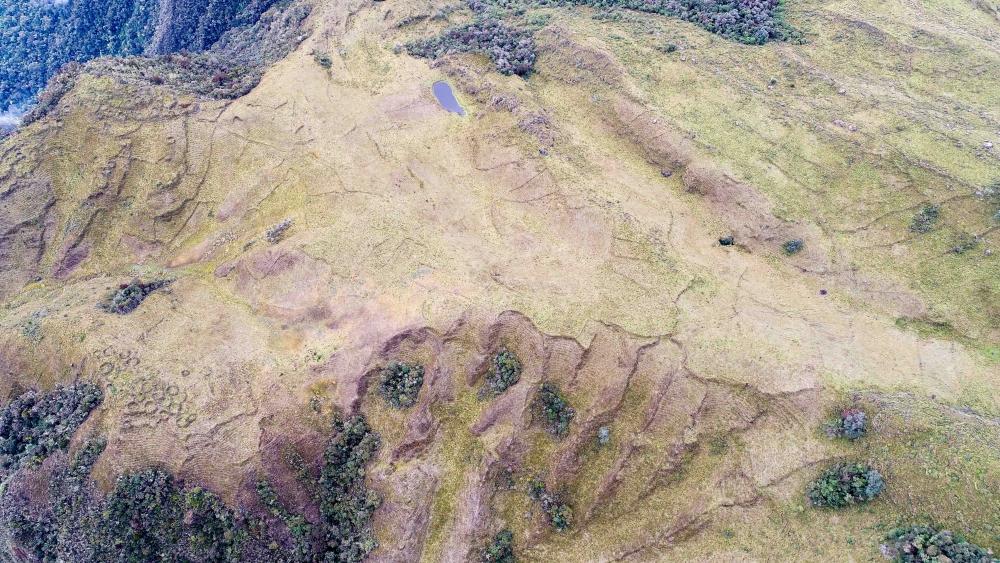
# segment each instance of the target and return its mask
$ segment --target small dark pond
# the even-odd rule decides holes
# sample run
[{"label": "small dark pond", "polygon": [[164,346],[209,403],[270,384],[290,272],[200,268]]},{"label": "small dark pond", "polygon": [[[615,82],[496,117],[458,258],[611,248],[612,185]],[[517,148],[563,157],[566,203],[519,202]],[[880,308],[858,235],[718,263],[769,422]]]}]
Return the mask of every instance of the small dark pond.
[{"label": "small dark pond", "polygon": [[460,104],[455,96],[451,86],[446,82],[441,81],[433,84],[433,92],[442,107],[447,110],[465,116],[466,112]]}]

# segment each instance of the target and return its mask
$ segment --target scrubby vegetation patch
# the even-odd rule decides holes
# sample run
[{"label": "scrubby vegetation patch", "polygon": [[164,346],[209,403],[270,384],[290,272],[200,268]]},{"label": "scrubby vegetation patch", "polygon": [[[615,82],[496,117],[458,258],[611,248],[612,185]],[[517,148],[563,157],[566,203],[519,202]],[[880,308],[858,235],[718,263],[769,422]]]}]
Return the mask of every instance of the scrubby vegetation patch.
[{"label": "scrubby vegetation patch", "polygon": [[825,433],[832,439],[843,437],[853,440],[860,438],[866,432],[867,426],[867,415],[862,411],[855,408],[850,408],[842,411],[838,417],[825,425]]},{"label": "scrubby vegetation patch", "polygon": [[557,493],[552,493],[547,490],[543,481],[539,479],[531,479],[529,483],[529,494],[533,500],[537,501],[553,527],[560,531],[564,531],[571,527],[572,521],[572,509],[569,504],[565,503],[563,499],[564,495]]},{"label": "scrubby vegetation patch", "polygon": [[807,496],[812,506],[838,508],[867,501],[882,493],[885,486],[882,476],[877,470],[863,463],[837,463],[826,470],[818,479],[807,486]]},{"label": "scrubby vegetation patch", "polygon": [[562,438],[568,434],[569,426],[575,416],[575,411],[561,394],[558,385],[551,383],[545,383],[540,387],[537,399],[537,403],[545,422],[547,430],[556,437]]},{"label": "scrubby vegetation patch", "polygon": [[519,381],[522,369],[522,365],[517,356],[506,348],[501,348],[493,357],[490,369],[486,376],[485,384],[480,393],[480,397],[498,396]]},{"label": "scrubby vegetation patch", "polygon": [[172,280],[156,280],[145,283],[137,279],[129,283],[120,285],[118,289],[113,292],[98,304],[99,308],[107,312],[122,315],[132,312],[151,294],[155,291],[165,287],[170,284]]},{"label": "scrubby vegetation patch", "polygon": [[769,41],[800,39],[802,35],[783,20],[782,0],[569,0],[559,2],[605,8],[621,8],[671,16],[693,23],[727,39],[749,44],[763,44]]},{"label": "scrubby vegetation patch", "polygon": [[[214,494],[199,487],[186,487],[164,469],[152,468],[119,477],[111,494],[100,496],[90,477],[91,468],[105,447],[102,439],[88,443],[70,464],[64,460],[53,470],[47,504],[43,505],[22,473],[15,474],[7,492],[0,490],[0,547],[10,543],[40,562],[70,561],[84,563],[361,563],[377,547],[370,521],[382,498],[364,485],[367,466],[379,447],[380,438],[360,415],[346,421],[336,417],[321,467],[303,468],[302,474],[319,505],[320,520],[315,523],[285,507],[265,479],[257,483],[257,492],[264,507],[287,527],[287,537],[279,527],[269,526],[262,519],[226,505]],[[285,546],[288,536],[293,541],[290,549]]]},{"label": "scrubby vegetation patch", "polygon": [[424,367],[419,364],[409,364],[397,362],[391,362],[380,372],[378,393],[387,403],[398,409],[403,409],[411,407],[416,404],[419,392],[423,384],[424,374]]},{"label": "scrubby vegetation patch", "polygon": [[507,529],[503,529],[495,534],[494,538],[484,546],[480,554],[480,563],[516,563],[513,546],[513,534],[511,530]]},{"label": "scrubby vegetation patch", "polygon": [[[89,441],[70,463],[61,462],[53,472],[49,493],[51,499],[48,505],[39,509],[23,491],[11,493],[10,489],[17,488],[19,475],[8,482],[7,490],[0,494],[0,546],[6,540],[41,562],[69,561],[84,562],[97,561],[88,531],[100,515],[99,508],[93,501],[95,495],[93,485],[88,479],[93,465],[105,448],[106,442],[102,439]],[[0,550],[0,561],[5,554]]]},{"label": "scrubby vegetation patch", "polygon": [[286,528],[292,540],[295,560],[307,560],[312,550],[310,544],[315,528],[304,516],[291,512],[279,499],[277,493],[267,480],[259,480],[255,488],[259,499],[272,515],[280,520]]},{"label": "scrubby vegetation patch", "polygon": [[[533,31],[548,24],[549,16],[535,14],[525,17],[528,8],[567,6],[587,6],[607,10],[594,17],[609,19],[607,14],[624,9],[675,17],[691,22],[728,39],[749,44],[763,44],[772,40],[802,40],[802,34],[784,22],[781,0],[727,0],[720,2],[713,0],[468,0],[468,6],[476,15],[476,21],[466,25],[452,27],[435,37],[411,41],[405,46],[410,55],[434,59],[450,54],[461,53],[483,54],[489,56],[501,74],[527,76],[533,71],[536,54]],[[524,25],[519,27],[508,23],[510,17],[518,18]]]},{"label": "scrubby vegetation patch", "polygon": [[993,557],[991,553],[976,545],[967,542],[963,536],[930,526],[915,525],[895,529],[885,536],[886,543],[881,546],[882,554],[898,563],[1000,563],[1000,559]]},{"label": "scrubby vegetation patch", "polygon": [[915,215],[911,221],[910,230],[914,232],[924,234],[931,231],[939,218],[940,210],[941,205],[928,205]]},{"label": "scrubby vegetation patch", "polygon": [[952,249],[955,254],[961,254],[974,249],[979,245],[979,238],[976,234],[971,235],[964,233],[959,236]]},{"label": "scrubby vegetation patch", "polygon": [[289,228],[291,227],[292,223],[291,219],[284,219],[266,230],[265,235],[265,239],[271,244],[277,244],[284,239]]},{"label": "scrubby vegetation patch", "polygon": [[511,26],[501,20],[490,18],[481,18],[470,24],[450,28],[438,36],[409,42],[406,46],[407,52],[413,56],[435,59],[448,54],[464,53],[488,55],[500,74],[526,76],[532,71],[536,56],[534,39],[528,31]]},{"label": "scrubby vegetation patch", "polygon": [[96,386],[89,383],[80,383],[64,387],[60,386],[48,394],[42,394],[33,390],[23,393],[0,411],[0,473],[16,471],[19,467],[38,464],[56,450],[65,449],[74,434],[93,409],[103,402],[103,392]]},{"label": "scrubby vegetation patch", "polygon": [[588,6],[604,10],[596,16],[608,20],[608,11],[629,10],[674,17],[690,22],[727,39],[749,44],[761,44],[775,40],[785,41],[802,39],[802,34],[785,22],[782,0],[554,0],[469,0],[470,7],[481,12],[489,10],[494,14],[507,13],[524,13],[525,9],[550,6]]}]

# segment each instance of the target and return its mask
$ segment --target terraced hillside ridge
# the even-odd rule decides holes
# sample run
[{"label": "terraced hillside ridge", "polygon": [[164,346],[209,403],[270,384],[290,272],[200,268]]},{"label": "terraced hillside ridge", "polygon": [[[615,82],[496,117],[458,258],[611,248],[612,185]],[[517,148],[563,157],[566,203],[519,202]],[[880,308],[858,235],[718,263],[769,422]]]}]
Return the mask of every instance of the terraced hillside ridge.
[{"label": "terraced hillside ridge", "polygon": [[[205,53],[93,60],[50,80],[35,113],[0,145],[0,401],[4,455],[14,459],[0,484],[0,561],[159,559],[192,561],[541,562],[739,562],[987,557],[1000,548],[997,258],[999,20],[981,1],[788,1],[779,14],[801,37],[747,43],[671,13],[626,3],[317,0],[274,6],[253,25],[227,34]],[[504,74],[504,50],[444,49],[427,59],[407,47],[486,19],[531,35],[532,71]],[[452,86],[467,116],[442,110],[431,90],[442,79]],[[47,418],[28,403],[72,414],[72,425]],[[165,516],[151,519],[147,499]]]}]

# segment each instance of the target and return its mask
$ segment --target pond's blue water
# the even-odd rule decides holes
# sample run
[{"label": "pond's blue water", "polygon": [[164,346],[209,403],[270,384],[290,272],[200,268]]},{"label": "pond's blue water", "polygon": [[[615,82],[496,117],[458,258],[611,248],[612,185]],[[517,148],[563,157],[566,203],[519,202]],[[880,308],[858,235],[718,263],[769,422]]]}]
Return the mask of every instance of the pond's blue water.
[{"label": "pond's blue water", "polygon": [[433,91],[435,96],[443,108],[451,112],[457,113],[465,117],[466,112],[457,100],[451,87],[448,82],[438,82],[433,85]]}]

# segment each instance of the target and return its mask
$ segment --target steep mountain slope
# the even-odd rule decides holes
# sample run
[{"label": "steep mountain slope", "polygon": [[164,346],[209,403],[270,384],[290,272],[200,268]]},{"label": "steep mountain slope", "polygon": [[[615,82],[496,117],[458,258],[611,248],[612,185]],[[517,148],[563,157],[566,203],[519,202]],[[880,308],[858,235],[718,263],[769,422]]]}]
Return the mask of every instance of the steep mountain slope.
[{"label": "steep mountain slope", "polygon": [[0,80],[0,112],[27,105],[64,64],[75,62],[83,62],[103,56],[160,55],[184,50],[201,51],[209,49],[230,29],[251,25],[278,0],[85,0],[8,0],[0,4]]},{"label": "steep mountain slope", "polygon": [[[967,2],[791,2],[787,18],[809,43],[739,44],[665,15],[564,5],[513,10],[502,17],[533,31],[538,55],[528,78],[499,75],[487,55],[452,55],[429,61],[407,55],[405,43],[472,21],[473,13],[432,1],[338,2],[317,2],[304,25],[312,34],[239,100],[220,100],[182,85],[96,64],[85,66],[42,117],[4,142],[0,168],[0,297],[0,396],[80,379],[100,385],[105,395],[68,447],[74,456],[91,436],[108,440],[90,473],[102,493],[116,490],[116,477],[157,465],[251,513],[268,513],[256,484],[266,478],[282,504],[319,527],[325,514],[302,474],[326,461],[332,414],[364,414],[382,442],[361,480],[384,497],[371,522],[378,544],[368,561],[467,561],[502,528],[511,529],[518,561],[726,561],[879,560],[882,535],[896,523],[933,521],[995,548],[1000,472],[997,462],[997,268],[994,255],[997,161],[998,20]],[[807,507],[803,489],[829,462],[861,460],[883,472],[887,489],[877,501],[835,512]],[[415,406],[396,410],[380,396],[382,369],[395,360],[425,367]],[[134,277],[173,281],[123,316],[94,306]],[[857,442],[827,439],[820,427],[847,406],[867,412],[871,431]],[[480,391],[501,348],[513,352],[523,368],[517,383],[495,398]],[[538,389],[551,382],[574,411],[563,436],[549,432]],[[9,481],[16,493],[41,504],[38,481],[69,457],[61,454]],[[437,80],[451,81],[469,116],[444,113],[430,94]],[[557,532],[550,507],[571,506],[571,526]],[[18,538],[3,537],[12,560],[32,560]],[[802,240],[803,250],[786,256],[781,247]]]}]

